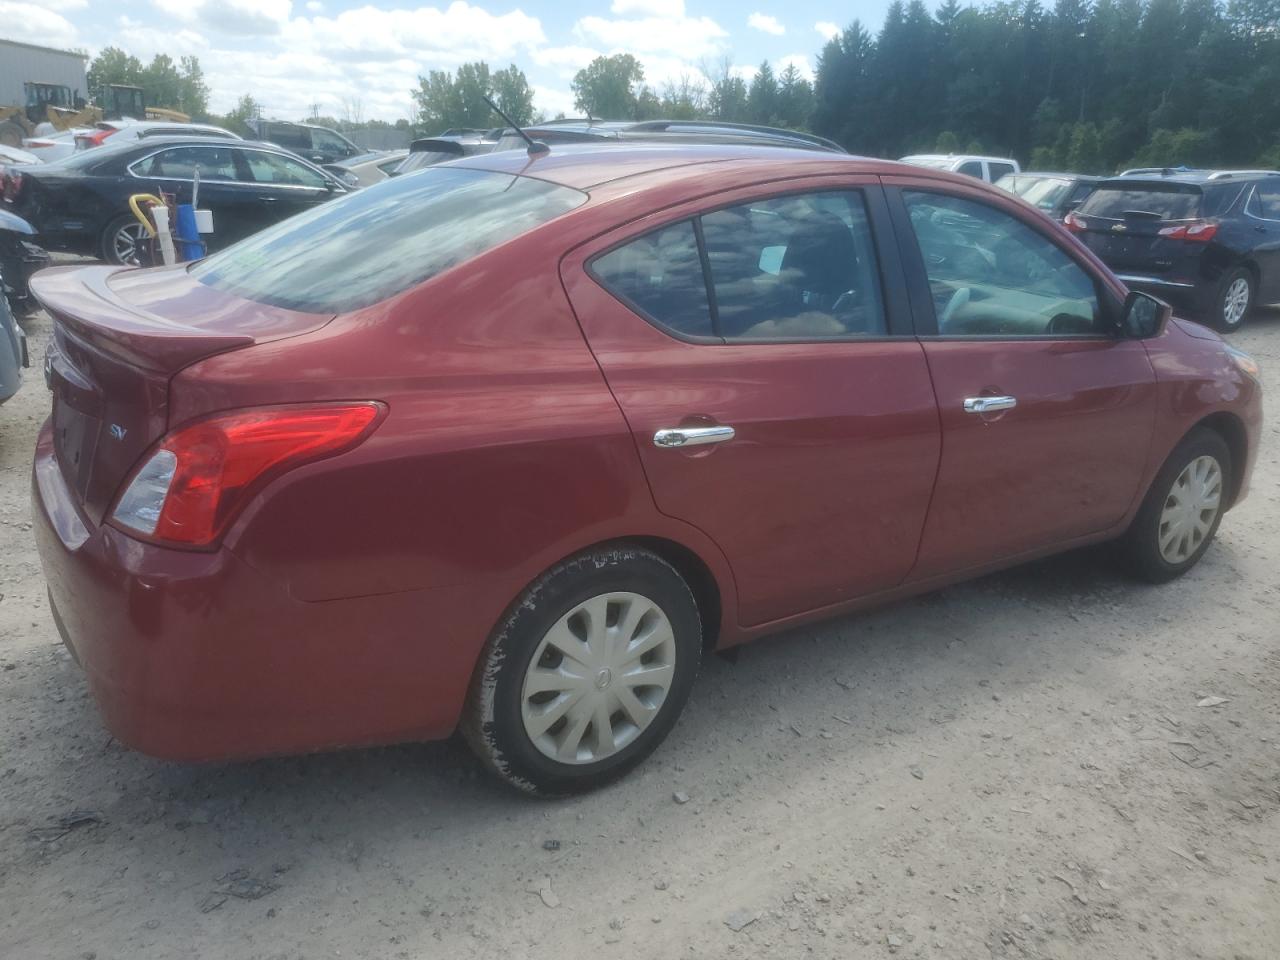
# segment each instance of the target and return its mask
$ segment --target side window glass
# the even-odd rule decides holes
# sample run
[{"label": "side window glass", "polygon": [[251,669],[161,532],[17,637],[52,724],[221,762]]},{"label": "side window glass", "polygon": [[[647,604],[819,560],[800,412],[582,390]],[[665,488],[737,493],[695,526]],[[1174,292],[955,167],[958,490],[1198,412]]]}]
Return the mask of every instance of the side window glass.
[{"label": "side window glass", "polygon": [[322,129],[311,129],[313,146],[316,150],[337,157],[346,157],[352,155],[352,150],[345,140],[330,131]]},{"label": "side window glass", "polygon": [[887,329],[870,226],[862,194],[854,192],[828,192],[777,197],[715,211],[701,217],[702,229],[714,293],[718,332],[726,341],[824,339],[886,334]]},{"label": "side window glass", "polygon": [[324,179],[316,172],[296,161],[281,155],[246,149],[245,156],[255,182],[260,183],[320,188],[325,185]]},{"label": "side window glass", "polygon": [[289,124],[271,124],[268,129],[265,139],[284,147],[294,150],[300,149],[305,150],[310,149],[310,139],[307,128],[294,126]]},{"label": "side window glass", "polygon": [[238,179],[232,149],[217,147],[183,147],[163,151],[144,163],[137,171],[143,175],[179,179],[193,179],[195,170],[199,166],[201,180],[233,180]]},{"label": "side window glass", "polygon": [[940,335],[949,336],[1063,336],[1098,335],[1106,332],[1094,282],[1090,276],[1052,241],[1020,220],[983,203],[936,193],[904,191],[903,195],[924,261],[933,297]]},{"label": "side window glass", "polygon": [[594,260],[589,268],[598,280],[613,294],[658,324],[679,335],[711,338],[713,332],[705,282],[692,221],[682,221],[644,235]]},{"label": "side window glass", "polygon": [[983,177],[982,165],[980,161],[966,161],[960,165],[956,172],[980,179]]},{"label": "side window glass", "polygon": [[1001,177],[1014,172],[1012,165],[1004,163],[993,163],[988,163],[991,181],[994,182],[1000,179]]},{"label": "side window glass", "polygon": [[1258,185],[1255,191],[1252,213],[1262,218],[1280,221],[1280,185],[1267,185]]}]

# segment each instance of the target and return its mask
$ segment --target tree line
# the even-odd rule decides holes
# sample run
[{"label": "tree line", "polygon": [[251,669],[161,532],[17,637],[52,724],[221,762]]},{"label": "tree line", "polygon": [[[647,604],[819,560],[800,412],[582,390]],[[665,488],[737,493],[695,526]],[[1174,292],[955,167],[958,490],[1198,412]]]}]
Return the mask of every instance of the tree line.
[{"label": "tree line", "polygon": [[[947,0],[932,14],[922,0],[894,0],[876,33],[856,19],[823,46],[812,83],[791,63],[780,69],[765,61],[747,78],[726,59],[659,86],[648,82],[642,64],[628,53],[597,57],[571,79],[576,111],[601,119],[714,119],[808,130],[836,140],[852,152],[893,158],[915,152],[979,152],[1013,156],[1031,168],[1107,173],[1125,166],[1178,165],[1280,166],[1280,0],[1055,0],[1051,10],[1036,0],[1002,0],[968,8]],[[413,93],[415,116],[403,124],[426,136],[451,127],[495,127],[499,122],[482,98],[488,94],[519,125],[548,119],[536,110],[527,77],[515,64],[495,71],[481,61],[422,75]],[[207,115],[208,90],[196,58],[158,56],[147,66],[116,48],[106,48],[89,68],[90,89],[109,83],[134,83],[147,90],[148,102],[226,123],[236,130],[260,108],[247,94],[225,118]],[[335,125],[346,130],[365,122],[349,110]]]}]

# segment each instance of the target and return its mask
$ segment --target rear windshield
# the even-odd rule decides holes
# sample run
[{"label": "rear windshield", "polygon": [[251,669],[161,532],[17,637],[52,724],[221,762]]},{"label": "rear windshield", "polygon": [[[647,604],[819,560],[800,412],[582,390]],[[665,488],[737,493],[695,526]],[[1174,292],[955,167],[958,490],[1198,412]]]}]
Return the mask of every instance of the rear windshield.
[{"label": "rear windshield", "polygon": [[380,302],[581,205],[587,198],[581,191],[531,178],[447,166],[381,182],[290,218],[192,266],[191,274],[207,285],[250,300],[312,313],[341,313]]},{"label": "rear windshield", "polygon": [[453,152],[426,150],[420,150],[409,153],[399,164],[396,168],[397,175],[408,173],[441,163],[453,160],[460,159],[460,154]]},{"label": "rear windshield", "polygon": [[1202,194],[1200,187],[1188,184],[1126,182],[1102,183],[1078,210],[1080,214],[1121,220],[1127,216],[1148,217],[1164,220],[1192,219],[1198,216]]}]

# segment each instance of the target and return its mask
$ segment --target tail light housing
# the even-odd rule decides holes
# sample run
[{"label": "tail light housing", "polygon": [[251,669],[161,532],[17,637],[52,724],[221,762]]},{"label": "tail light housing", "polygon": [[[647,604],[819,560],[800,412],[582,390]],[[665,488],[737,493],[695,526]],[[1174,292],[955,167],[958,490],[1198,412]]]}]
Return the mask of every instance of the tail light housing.
[{"label": "tail light housing", "polygon": [[213,547],[236,514],[263,485],[291,469],[353,449],[374,430],[387,409],[381,403],[365,402],[269,407],[228,412],[187,424],[165,436],[134,469],[109,515],[112,523],[130,534],[165,545],[200,549]]},{"label": "tail light housing", "polygon": [[75,149],[80,150],[91,149],[101,146],[105,140],[118,131],[114,128],[96,129],[93,133],[87,134],[79,134],[75,136]]},{"label": "tail light housing", "polygon": [[1064,218],[1063,222],[1067,229],[1073,233],[1081,233],[1087,230],[1087,226],[1083,218],[1073,211],[1067,213]]},{"label": "tail light housing", "polygon": [[1164,227],[1158,231],[1158,235],[1166,238],[1193,242],[1206,243],[1212,240],[1218,231],[1218,224],[1210,221],[1194,221],[1186,223]]}]

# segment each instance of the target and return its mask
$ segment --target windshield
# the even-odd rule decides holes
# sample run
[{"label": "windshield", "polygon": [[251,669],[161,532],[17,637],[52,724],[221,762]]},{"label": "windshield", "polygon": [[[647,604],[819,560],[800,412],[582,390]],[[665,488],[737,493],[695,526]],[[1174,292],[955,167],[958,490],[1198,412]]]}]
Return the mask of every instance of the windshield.
[{"label": "windshield", "polygon": [[1117,181],[1103,184],[1078,208],[1080,214],[1121,220],[1127,216],[1147,217],[1164,220],[1194,219],[1198,214],[1202,194],[1199,187],[1190,184],[1168,183],[1153,183]]},{"label": "windshield", "polygon": [[338,314],[380,302],[577,207],[588,199],[583,192],[537,179],[448,166],[385,181],[290,218],[192,266],[191,274],[207,285],[244,298],[304,312]]},{"label": "windshield", "polygon": [[1015,188],[1015,192],[1028,202],[1044,210],[1053,210],[1061,200],[1065,199],[1071,188],[1071,181],[1058,178],[1033,178],[1027,183]]}]

